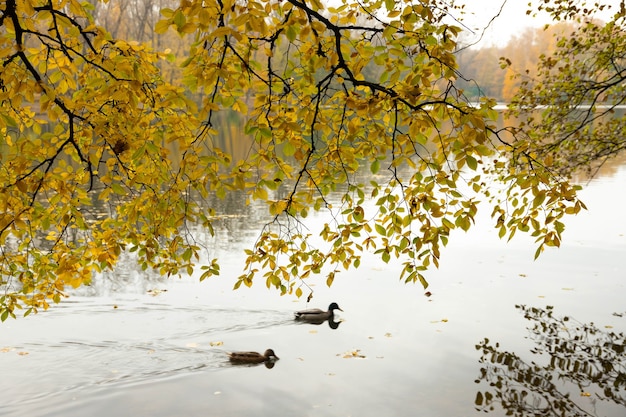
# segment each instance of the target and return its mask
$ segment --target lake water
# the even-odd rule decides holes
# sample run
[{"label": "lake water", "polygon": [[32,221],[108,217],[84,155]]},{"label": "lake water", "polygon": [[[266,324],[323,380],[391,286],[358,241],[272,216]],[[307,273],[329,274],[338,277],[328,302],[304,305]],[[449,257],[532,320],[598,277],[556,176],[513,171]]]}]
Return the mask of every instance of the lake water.
[{"label": "lake water", "polygon": [[[61,304],[30,318],[7,321],[0,326],[0,416],[442,416],[515,415],[566,415],[622,417],[626,415],[626,360],[623,356],[626,306],[626,165],[591,182],[581,195],[590,210],[568,220],[562,248],[548,250],[535,262],[533,240],[520,234],[509,244],[497,239],[497,231],[482,221],[471,233],[455,232],[442,256],[440,269],[428,272],[430,297],[421,286],[399,283],[400,263],[364,259],[358,270],[339,273],[331,289],[320,279],[310,303],[267,290],[261,279],[250,289],[230,290],[245,260],[240,249],[255,237],[255,228],[237,231],[215,245],[213,255],[221,257],[222,275],[200,283],[193,277],[165,281],[128,266],[98,279],[93,288],[81,290]],[[335,300],[341,307],[339,327],[294,323],[293,311],[309,307],[326,307]],[[280,358],[274,367],[230,365],[225,352],[236,350],[262,350],[272,347]],[[540,315],[554,305],[553,316],[570,318],[553,326],[539,319],[524,318],[524,310],[515,306],[537,307]],[[534,326],[552,329],[560,334],[532,332]]]}]

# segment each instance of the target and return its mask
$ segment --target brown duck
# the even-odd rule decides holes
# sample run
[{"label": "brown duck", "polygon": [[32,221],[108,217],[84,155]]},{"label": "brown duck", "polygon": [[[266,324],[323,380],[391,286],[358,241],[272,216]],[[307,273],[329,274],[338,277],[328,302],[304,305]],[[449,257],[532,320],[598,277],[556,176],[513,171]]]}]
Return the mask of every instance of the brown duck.
[{"label": "brown duck", "polygon": [[274,361],[279,359],[276,355],[272,349],[268,349],[262,354],[255,352],[251,351],[237,352],[229,352],[228,354],[230,362],[237,363],[261,363],[269,361]]}]

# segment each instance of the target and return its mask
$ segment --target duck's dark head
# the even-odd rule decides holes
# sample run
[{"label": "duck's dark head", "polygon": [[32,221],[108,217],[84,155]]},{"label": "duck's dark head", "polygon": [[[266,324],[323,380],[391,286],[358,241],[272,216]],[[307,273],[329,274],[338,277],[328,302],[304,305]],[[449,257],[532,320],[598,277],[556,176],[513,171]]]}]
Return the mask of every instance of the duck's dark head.
[{"label": "duck's dark head", "polygon": [[338,305],[338,304],[334,302],[329,305],[328,311],[333,312],[335,310],[343,311]]},{"label": "duck's dark head", "polygon": [[279,359],[276,355],[274,351],[271,349],[267,349],[264,354],[264,356],[268,359],[277,360]]}]

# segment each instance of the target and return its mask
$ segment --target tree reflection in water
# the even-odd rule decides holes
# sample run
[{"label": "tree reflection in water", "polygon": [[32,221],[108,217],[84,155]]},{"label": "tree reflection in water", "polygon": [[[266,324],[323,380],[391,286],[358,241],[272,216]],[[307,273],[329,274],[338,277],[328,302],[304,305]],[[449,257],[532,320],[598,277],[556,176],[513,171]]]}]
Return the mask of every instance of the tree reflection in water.
[{"label": "tree reflection in water", "polygon": [[[479,361],[483,365],[480,376],[475,382],[488,384],[489,388],[476,394],[475,405],[477,410],[486,412],[493,411],[498,403],[510,416],[596,416],[600,406],[621,408],[626,416],[626,344],[625,334],[597,328],[593,323],[581,323],[569,317],[555,317],[551,305],[544,309],[520,305],[516,306],[532,324],[528,327],[529,337],[536,345],[531,351],[535,355],[549,355],[549,363],[541,365],[533,361],[529,363],[512,352],[503,351],[497,343],[493,344],[486,338],[475,347],[483,353]],[[622,313],[613,313],[619,317],[624,317]]]}]

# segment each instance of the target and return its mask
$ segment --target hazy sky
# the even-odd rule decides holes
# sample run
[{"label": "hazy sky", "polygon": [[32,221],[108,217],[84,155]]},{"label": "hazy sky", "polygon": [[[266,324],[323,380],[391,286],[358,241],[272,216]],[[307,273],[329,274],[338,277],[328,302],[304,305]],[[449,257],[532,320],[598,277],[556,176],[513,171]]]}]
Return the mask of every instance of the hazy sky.
[{"label": "hazy sky", "polygon": [[[539,15],[535,18],[526,15],[527,6],[529,1],[536,5],[540,1],[537,0],[457,0],[457,4],[465,3],[468,13],[464,18],[464,23],[475,32],[475,36],[477,40],[483,30],[498,13],[502,7],[499,17],[495,18],[486,31],[482,42],[489,44],[498,44],[502,45],[506,43],[510,37],[522,31],[527,27],[533,26],[539,28],[550,21],[549,17],[545,12]],[[603,4],[613,5],[612,11],[598,17],[606,19],[611,16],[619,5],[620,0],[603,0]],[[589,3],[595,3],[590,0]]]}]

